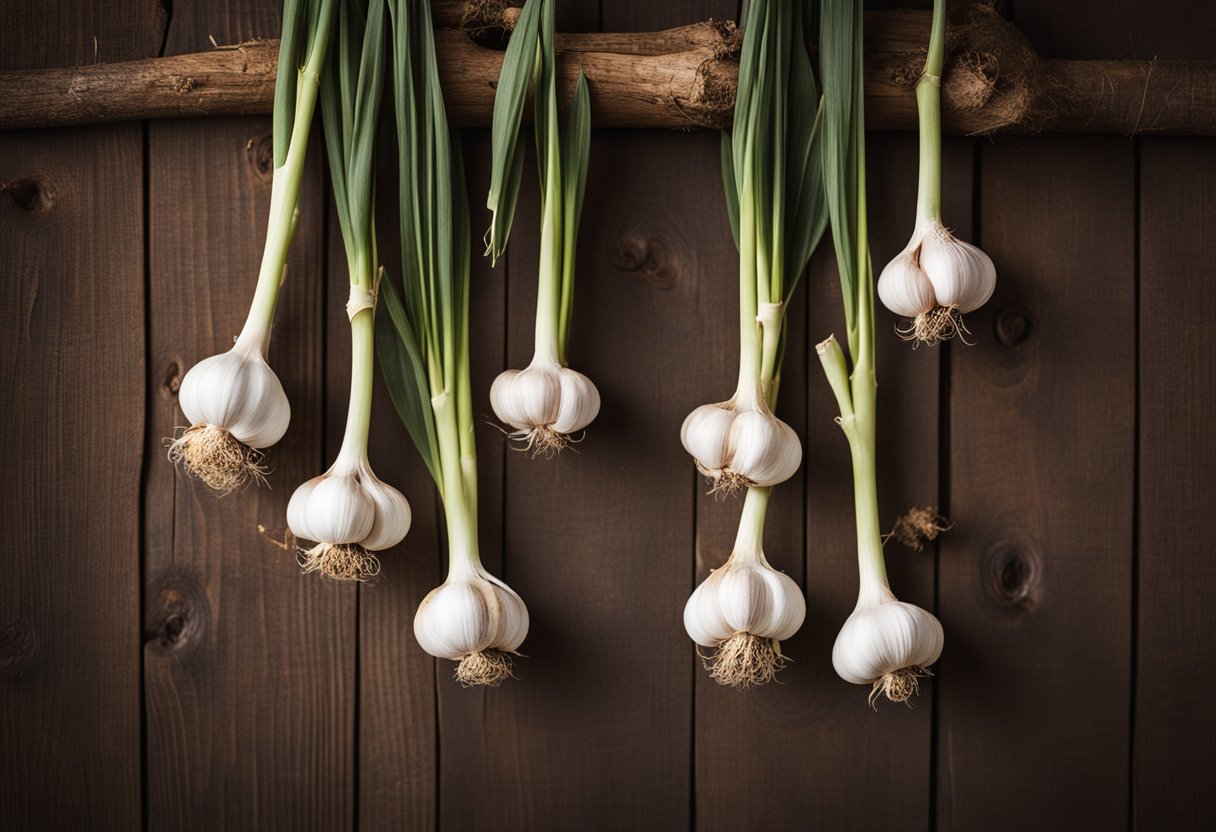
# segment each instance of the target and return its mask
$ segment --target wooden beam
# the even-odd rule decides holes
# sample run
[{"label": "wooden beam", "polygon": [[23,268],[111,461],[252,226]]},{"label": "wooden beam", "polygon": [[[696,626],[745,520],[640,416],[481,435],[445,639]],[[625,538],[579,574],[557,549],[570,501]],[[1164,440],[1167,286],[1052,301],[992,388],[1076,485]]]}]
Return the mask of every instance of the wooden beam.
[{"label": "wooden beam", "polygon": [[[1216,61],[1073,61],[1040,59],[1017,29],[987,7],[975,6],[953,15],[947,37],[947,66],[943,78],[944,129],[965,134],[1053,131],[1216,135]],[[0,129],[58,126],[149,118],[266,113],[272,109],[277,41],[253,41],[208,52],[131,62],[0,73]],[[740,35],[733,23],[708,21],[659,32],[568,34],[557,36],[560,98],[568,101],[580,68],[588,76],[594,103],[593,120],[597,127],[720,128],[729,125],[733,109]],[[930,22],[927,12],[898,11],[867,14],[866,116],[871,129],[912,129],[916,123],[915,84],[921,71]],[[435,33],[449,117],[458,126],[488,126],[503,52],[474,43],[495,38],[484,22],[463,23],[468,32],[443,28]]]}]

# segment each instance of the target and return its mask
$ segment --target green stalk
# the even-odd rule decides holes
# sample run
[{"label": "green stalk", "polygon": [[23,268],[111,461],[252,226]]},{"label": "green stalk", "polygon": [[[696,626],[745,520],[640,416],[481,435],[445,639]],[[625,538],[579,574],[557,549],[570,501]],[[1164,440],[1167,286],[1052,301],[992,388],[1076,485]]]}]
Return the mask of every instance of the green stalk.
[{"label": "green stalk", "polygon": [[[358,312],[350,322],[352,343],[351,385],[347,421],[338,463],[354,464],[367,456],[374,381],[374,346],[375,336],[374,309],[367,308]],[[367,251],[361,251],[356,253],[350,272],[351,284],[371,289],[373,267]]]},{"label": "green stalk", "polygon": [[306,63],[299,71],[290,141],[282,163],[272,173],[272,190],[266,241],[254,296],[246,322],[238,339],[237,344],[258,348],[265,355],[279,290],[285,271],[288,252],[294,235],[298,213],[299,196],[310,130],[320,85],[320,72],[324,65],[332,19],[333,0],[325,0],[322,5]]},{"label": "green stalk", "polygon": [[754,176],[751,161],[753,151],[750,140],[751,132],[750,126],[744,146],[744,163],[740,192],[739,234],[740,328],[740,366],[738,386],[738,395],[745,397],[754,395],[761,382],[761,373],[763,350],[760,331],[757,324],[758,306],[757,290],[758,280],[757,258],[758,238],[752,182]]},{"label": "green stalk", "polygon": [[940,88],[944,59],[944,43],[946,23],[946,0],[934,0],[931,34],[924,72],[916,85],[919,128],[919,172],[917,214],[917,223],[941,220],[941,117]]},{"label": "green stalk", "polygon": [[564,241],[562,216],[562,179],[555,84],[550,83],[545,93],[548,100],[545,158],[545,191],[542,197],[542,209],[537,309],[535,329],[535,349],[537,354],[565,365],[564,340],[561,336],[562,266],[562,254]]}]

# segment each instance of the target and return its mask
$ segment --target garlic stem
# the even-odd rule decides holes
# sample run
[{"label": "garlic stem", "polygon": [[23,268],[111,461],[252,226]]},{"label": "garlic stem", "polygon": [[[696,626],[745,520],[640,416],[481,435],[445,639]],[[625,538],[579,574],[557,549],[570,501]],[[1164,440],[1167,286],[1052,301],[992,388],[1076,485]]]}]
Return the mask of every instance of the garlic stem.
[{"label": "garlic stem", "polygon": [[256,344],[265,357],[278,294],[295,226],[302,177],[309,135],[319,88],[319,72],[325,58],[327,38],[318,34],[307,62],[300,72],[294,119],[288,151],[282,165],[273,171],[271,200],[266,241],[255,292],[246,322],[237,343]]},{"label": "garlic stem", "polygon": [[934,0],[931,34],[924,71],[916,86],[919,128],[919,171],[917,217],[918,223],[941,219],[941,115],[940,88],[944,59],[944,42],[946,23],[946,0]]},{"label": "garlic stem", "polygon": [[766,515],[772,488],[753,486],[748,488],[740,520],[732,556],[742,562],[760,562],[763,550],[763,537]]},{"label": "garlic stem", "polygon": [[[346,428],[342,444],[335,467],[352,466],[367,457],[374,381],[374,308],[363,308],[350,320],[352,345],[351,382]],[[351,285],[363,288],[371,288],[373,266],[366,251],[356,253],[351,270]]]},{"label": "garlic stem", "polygon": [[[740,393],[754,388],[761,382],[762,351],[761,334],[756,318],[758,311],[757,286],[757,237],[753,197],[752,166],[749,162],[744,167],[743,181],[740,190],[739,246],[740,300],[740,366],[738,388]],[[750,152],[750,138],[745,152]]]},{"label": "garlic stem", "polygon": [[562,224],[562,187],[556,95],[556,84],[549,84],[546,92],[548,103],[545,191],[542,197],[542,212],[539,277],[535,339],[536,356],[550,359],[566,367],[565,337],[560,328],[562,313],[562,265],[563,237],[559,230]]}]

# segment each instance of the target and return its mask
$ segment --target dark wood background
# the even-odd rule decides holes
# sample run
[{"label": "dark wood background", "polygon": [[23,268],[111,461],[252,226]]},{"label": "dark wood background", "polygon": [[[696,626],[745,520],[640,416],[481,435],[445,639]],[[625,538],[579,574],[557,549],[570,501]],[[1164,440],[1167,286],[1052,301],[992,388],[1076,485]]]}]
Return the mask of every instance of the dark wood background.
[{"label": "dark wood background", "polygon": [[[691,407],[729,396],[735,367],[735,260],[721,194],[714,134],[597,131],[582,236],[572,362],[600,386],[604,411],[576,452],[546,463],[509,452],[488,422],[481,430],[483,557],[525,597],[534,618],[516,680],[496,690],[464,690],[413,641],[412,611],[443,571],[434,490],[382,393],[374,416],[373,464],[411,499],[416,523],[375,586],[355,589],[301,576],[281,540],[285,505],[294,485],[321,471],[336,451],[346,404],[348,348],[342,249],[315,140],[271,358],[294,404],[292,428],[275,451],[272,485],[219,500],[172,471],[161,440],[183,421],[174,394],[185,367],[227,346],[243,320],[261,248],[270,186],[270,119],[218,119],[0,133],[0,408],[4,429],[0,522],[0,822],[5,829],[465,829],[1180,830],[1212,828],[1216,748],[1216,563],[1212,542],[1216,333],[1203,322],[1216,303],[1216,141],[1190,138],[1062,135],[946,141],[945,220],[991,253],[1000,274],[995,298],[970,321],[976,345],[913,350],[890,334],[880,340],[881,486],[885,522],[910,505],[940,504],[957,525],[936,550],[887,553],[896,592],[939,613],[948,641],[935,678],[913,708],[866,708],[866,692],[835,677],[829,649],[856,593],[848,453],[810,345],[841,325],[830,245],[823,246],[794,305],[781,411],[806,439],[803,472],[777,491],[765,546],[773,562],[807,587],[809,613],[779,684],[745,692],[717,688],[700,668],[680,622],[693,585],[728,555],[739,505],[707,499],[677,436]],[[3,0],[0,68],[46,67],[194,51],[278,32],[278,0]],[[1193,0],[1019,0],[1004,7],[1045,56],[1213,58],[1216,12]],[[535,284],[537,196],[527,187],[506,267],[475,266],[475,387],[486,415],[491,377],[529,358]],[[881,265],[904,244],[915,198],[915,135],[870,134],[873,254]],[[648,30],[737,13],[735,0],[562,0],[561,29]],[[466,134],[476,207],[487,184],[488,138]],[[387,208],[380,215],[385,239],[397,225]]]}]

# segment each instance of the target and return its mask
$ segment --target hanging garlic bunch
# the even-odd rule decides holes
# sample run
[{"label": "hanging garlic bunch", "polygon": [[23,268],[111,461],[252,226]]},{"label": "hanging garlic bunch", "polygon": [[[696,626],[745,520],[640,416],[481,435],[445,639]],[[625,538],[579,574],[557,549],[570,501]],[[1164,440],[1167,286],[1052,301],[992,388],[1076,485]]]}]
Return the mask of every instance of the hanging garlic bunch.
[{"label": "hanging garlic bunch", "polygon": [[908,328],[899,330],[901,337],[930,345],[968,332],[962,317],[987,303],[995,288],[996,274],[992,260],[980,249],[955,237],[941,222],[941,140],[940,79],[944,56],[945,0],[936,0],[925,70],[916,87],[920,130],[920,162],[916,226],[908,245],[882,270],[877,287],[880,300],[891,311],[912,321]]},{"label": "hanging garlic bunch", "polygon": [[266,360],[278,290],[286,272],[286,258],[298,219],[298,199],[310,130],[332,24],[335,0],[307,3],[302,0],[284,0],[282,43],[297,45],[280,51],[274,102],[274,165],[267,235],[254,298],[244,327],[232,350],[200,361],[185,374],[179,392],[179,403],[191,426],[169,443],[168,458],[223,495],[266,476],[263,451],[281,440],[290,422],[290,407],[282,386]]},{"label": "hanging garlic bunch", "polygon": [[906,701],[919,692],[919,679],[933,674],[927,668],[940,657],[944,643],[944,631],[937,618],[922,608],[898,600],[888,587],[884,573],[863,572],[861,589],[856,607],[838,634],[832,653],[833,666],[840,677],[850,683],[871,685],[871,704],[880,694],[895,702]]},{"label": "hanging garlic bunch", "polygon": [[559,132],[554,48],[555,0],[528,0],[512,33],[495,98],[493,141],[493,170],[488,206],[493,212],[487,252],[495,262],[506,247],[516,202],[524,149],[518,138],[529,87],[534,91],[536,140],[542,189],[540,254],[534,357],[527,369],[503,371],[492,383],[490,399],[496,417],[511,428],[509,435],[534,455],[557,453],[593,421],[600,409],[600,395],[588,377],[567,367],[567,344],[572,310],[577,232],[585,189],[590,143],[590,104],[587,83],[579,72],[564,138]]},{"label": "hanging garlic bunch", "polygon": [[[300,551],[298,561],[305,572],[317,572],[338,580],[365,580],[379,573],[380,564],[374,552],[390,548],[402,540],[410,528],[411,511],[403,494],[376,478],[367,459],[374,378],[375,311],[378,286],[376,234],[373,215],[374,173],[370,161],[375,140],[383,73],[384,3],[372,3],[365,21],[344,4],[341,37],[346,39],[327,70],[322,89],[322,116],[336,206],[347,256],[350,287],[346,309],[351,328],[352,362],[350,397],[345,434],[335,462],[327,472],[300,485],[293,494],[287,509],[288,526],[296,537],[316,544]],[[353,109],[343,104],[354,100]]]},{"label": "hanging garlic bunch", "polygon": [[704,660],[712,678],[720,684],[739,687],[764,684],[772,680],[785,661],[780,649],[780,641],[792,637],[803,624],[806,608],[802,590],[791,578],[769,565],[762,548],[763,529],[770,489],[754,487],[748,491],[734,549],[727,562],[701,583],[687,601],[684,612],[684,628],[695,643],[716,651]]},{"label": "hanging garlic bunch", "polygon": [[[401,210],[403,292],[386,279],[383,294],[387,315],[380,318],[378,333],[380,364],[393,404],[436,484],[443,504],[447,531],[448,571],[446,581],[423,599],[413,620],[416,640],[431,656],[459,662],[454,677],[466,686],[496,686],[512,675],[512,658],[528,633],[528,610],[519,596],[482,566],[478,549],[477,471],[469,345],[470,229],[459,138],[450,135],[441,96],[428,0],[392,0],[394,96],[402,164],[399,168],[399,199],[414,210]],[[525,7],[519,25],[536,16]]]}]

